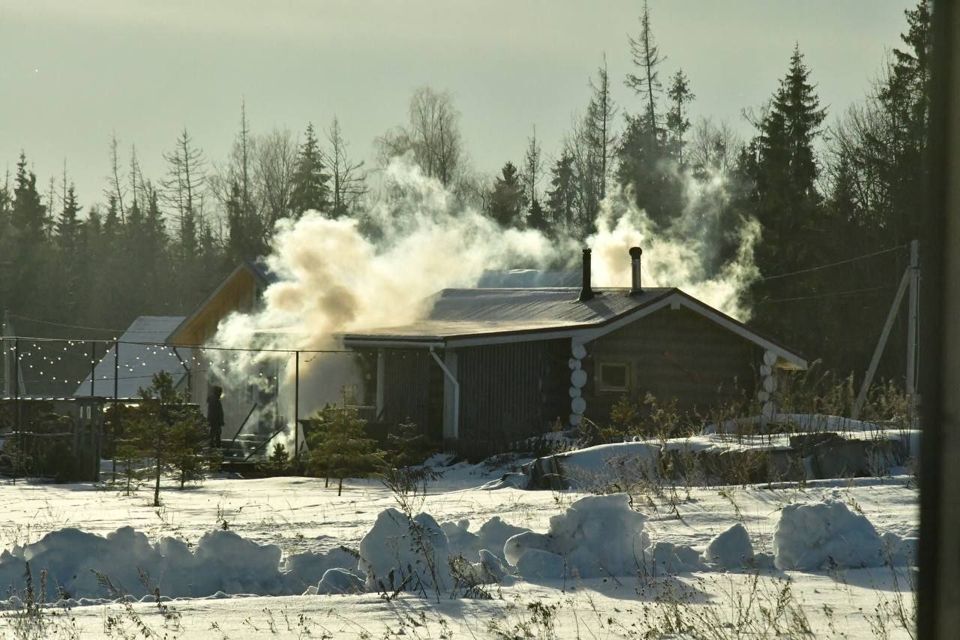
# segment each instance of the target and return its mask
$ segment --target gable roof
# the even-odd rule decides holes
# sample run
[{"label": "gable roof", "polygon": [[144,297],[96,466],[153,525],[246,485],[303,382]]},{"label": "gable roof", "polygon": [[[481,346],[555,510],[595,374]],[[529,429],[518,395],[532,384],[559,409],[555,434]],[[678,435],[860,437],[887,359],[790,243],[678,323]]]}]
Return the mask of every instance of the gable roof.
[{"label": "gable roof", "polygon": [[560,338],[569,338],[589,342],[667,306],[674,308],[684,307],[716,323],[778,356],[778,367],[806,368],[807,362],[804,358],[780,344],[755,332],[744,324],[675,288],[651,288],[633,296],[628,288],[594,288],[595,298],[579,302],[580,288],[559,287],[530,289],[447,289],[434,296],[432,310],[424,320],[403,326],[381,328],[343,335],[343,340],[346,347],[413,347],[452,348]]},{"label": "gable roof", "polygon": [[179,323],[170,334],[171,342],[178,344],[190,342],[189,335],[195,332],[196,327],[202,324],[208,309],[220,298],[233,288],[240,286],[240,282],[245,278],[252,279],[255,287],[261,291],[271,284],[277,281],[276,275],[269,271],[264,264],[248,260],[244,260],[229,274],[221,282],[193,312]]},{"label": "gable roof", "polygon": [[[183,316],[139,316],[119,338],[117,389],[117,397],[121,399],[138,398],[140,387],[150,387],[154,374],[164,371],[170,374],[176,387],[187,375],[186,368],[173,348],[162,346],[174,330],[183,320]],[[97,396],[114,397],[114,355],[112,350],[105,353],[94,369],[94,393],[91,395],[91,377],[89,373],[74,393],[74,397]]]}]

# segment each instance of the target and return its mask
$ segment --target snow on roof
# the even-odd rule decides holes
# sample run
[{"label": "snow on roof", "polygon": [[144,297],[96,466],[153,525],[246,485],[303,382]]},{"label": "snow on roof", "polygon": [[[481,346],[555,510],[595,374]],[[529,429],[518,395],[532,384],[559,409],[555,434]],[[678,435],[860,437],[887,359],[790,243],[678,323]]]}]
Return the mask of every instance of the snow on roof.
[{"label": "snow on roof", "polygon": [[477,288],[523,288],[546,287],[579,287],[581,280],[580,270],[569,270],[565,271],[555,270],[520,269],[511,269],[509,270],[490,270],[483,273],[477,284]]},{"label": "snow on roof", "polygon": [[470,289],[445,289],[435,296],[432,309],[426,319],[409,325],[376,329],[344,336],[346,344],[366,338],[379,339],[429,339],[440,340],[471,336],[546,330],[561,328],[583,328],[600,325],[658,300],[676,291],[668,288],[650,288],[637,295],[630,295],[630,290],[625,288],[594,289],[595,297],[587,301],[579,301],[580,288],[558,287],[554,288]]},{"label": "snow on roof", "polygon": [[[183,320],[183,316],[139,316],[119,338],[117,398],[127,399],[139,397],[139,388],[150,386],[154,374],[165,371],[171,375],[175,386],[185,378],[187,371],[172,348],[163,345],[174,330]],[[95,396],[114,397],[114,355],[112,350],[107,352],[97,364],[94,371],[93,393],[91,393],[91,375],[87,376],[74,393],[74,397]]]}]

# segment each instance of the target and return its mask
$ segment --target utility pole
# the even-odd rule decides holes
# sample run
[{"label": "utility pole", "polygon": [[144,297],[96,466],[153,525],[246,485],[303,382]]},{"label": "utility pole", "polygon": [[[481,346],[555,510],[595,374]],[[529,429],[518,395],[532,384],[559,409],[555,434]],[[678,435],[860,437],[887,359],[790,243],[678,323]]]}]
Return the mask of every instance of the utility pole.
[{"label": "utility pole", "polygon": [[910,262],[907,273],[909,280],[908,320],[907,352],[906,357],[906,391],[908,406],[908,417],[912,426],[916,426],[918,400],[917,393],[917,369],[919,345],[919,289],[920,279],[919,250],[918,239],[910,242]]},{"label": "utility pole", "polygon": [[908,294],[908,321],[905,387],[908,415],[911,425],[915,426],[917,411],[917,370],[919,339],[918,333],[919,317],[919,281],[920,277],[918,240],[913,240],[910,244],[910,262],[901,279],[898,289],[891,306],[859,392],[850,415],[854,419],[858,419],[883,353],[895,320],[899,312],[904,296]]}]

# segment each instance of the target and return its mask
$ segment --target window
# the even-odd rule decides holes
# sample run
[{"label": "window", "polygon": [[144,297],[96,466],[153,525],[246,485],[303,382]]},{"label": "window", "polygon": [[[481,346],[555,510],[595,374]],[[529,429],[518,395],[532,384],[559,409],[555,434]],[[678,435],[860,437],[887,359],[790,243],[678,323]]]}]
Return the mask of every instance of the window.
[{"label": "window", "polygon": [[621,363],[603,362],[598,365],[598,371],[597,382],[599,391],[608,391],[621,392],[628,391],[630,384],[629,365],[626,363]]}]

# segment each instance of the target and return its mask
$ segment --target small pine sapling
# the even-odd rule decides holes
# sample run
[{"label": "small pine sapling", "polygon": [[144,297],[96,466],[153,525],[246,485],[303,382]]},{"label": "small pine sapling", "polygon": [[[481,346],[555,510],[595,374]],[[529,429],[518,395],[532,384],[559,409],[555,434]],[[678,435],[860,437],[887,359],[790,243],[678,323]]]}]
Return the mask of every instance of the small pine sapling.
[{"label": "small pine sapling", "polygon": [[365,421],[358,417],[357,410],[351,407],[327,406],[316,414],[313,419],[317,423],[317,427],[310,437],[311,454],[308,467],[312,473],[338,479],[338,497],[342,494],[343,479],[347,477],[366,477],[381,470],[384,466],[385,453],[379,449],[375,441],[367,437],[364,429]]},{"label": "small pine sapling", "polygon": [[131,445],[143,456],[153,460],[152,470],[149,475],[154,482],[154,507],[160,506],[160,481],[164,472],[176,471],[182,488],[187,481],[201,480],[209,463],[201,455],[206,442],[205,422],[197,407],[189,404],[186,395],[175,391],[171,376],[164,371],[154,375],[151,387],[141,390],[141,404],[133,415],[127,431]]},{"label": "small pine sapling", "polygon": [[423,463],[426,458],[434,451],[426,435],[418,425],[408,418],[407,420],[398,425],[396,431],[388,435],[389,462],[395,468],[401,468],[408,467]]},{"label": "small pine sapling", "polygon": [[284,444],[277,442],[274,446],[273,450],[269,458],[268,467],[271,472],[279,474],[284,473],[287,471],[289,463],[289,454]]}]

